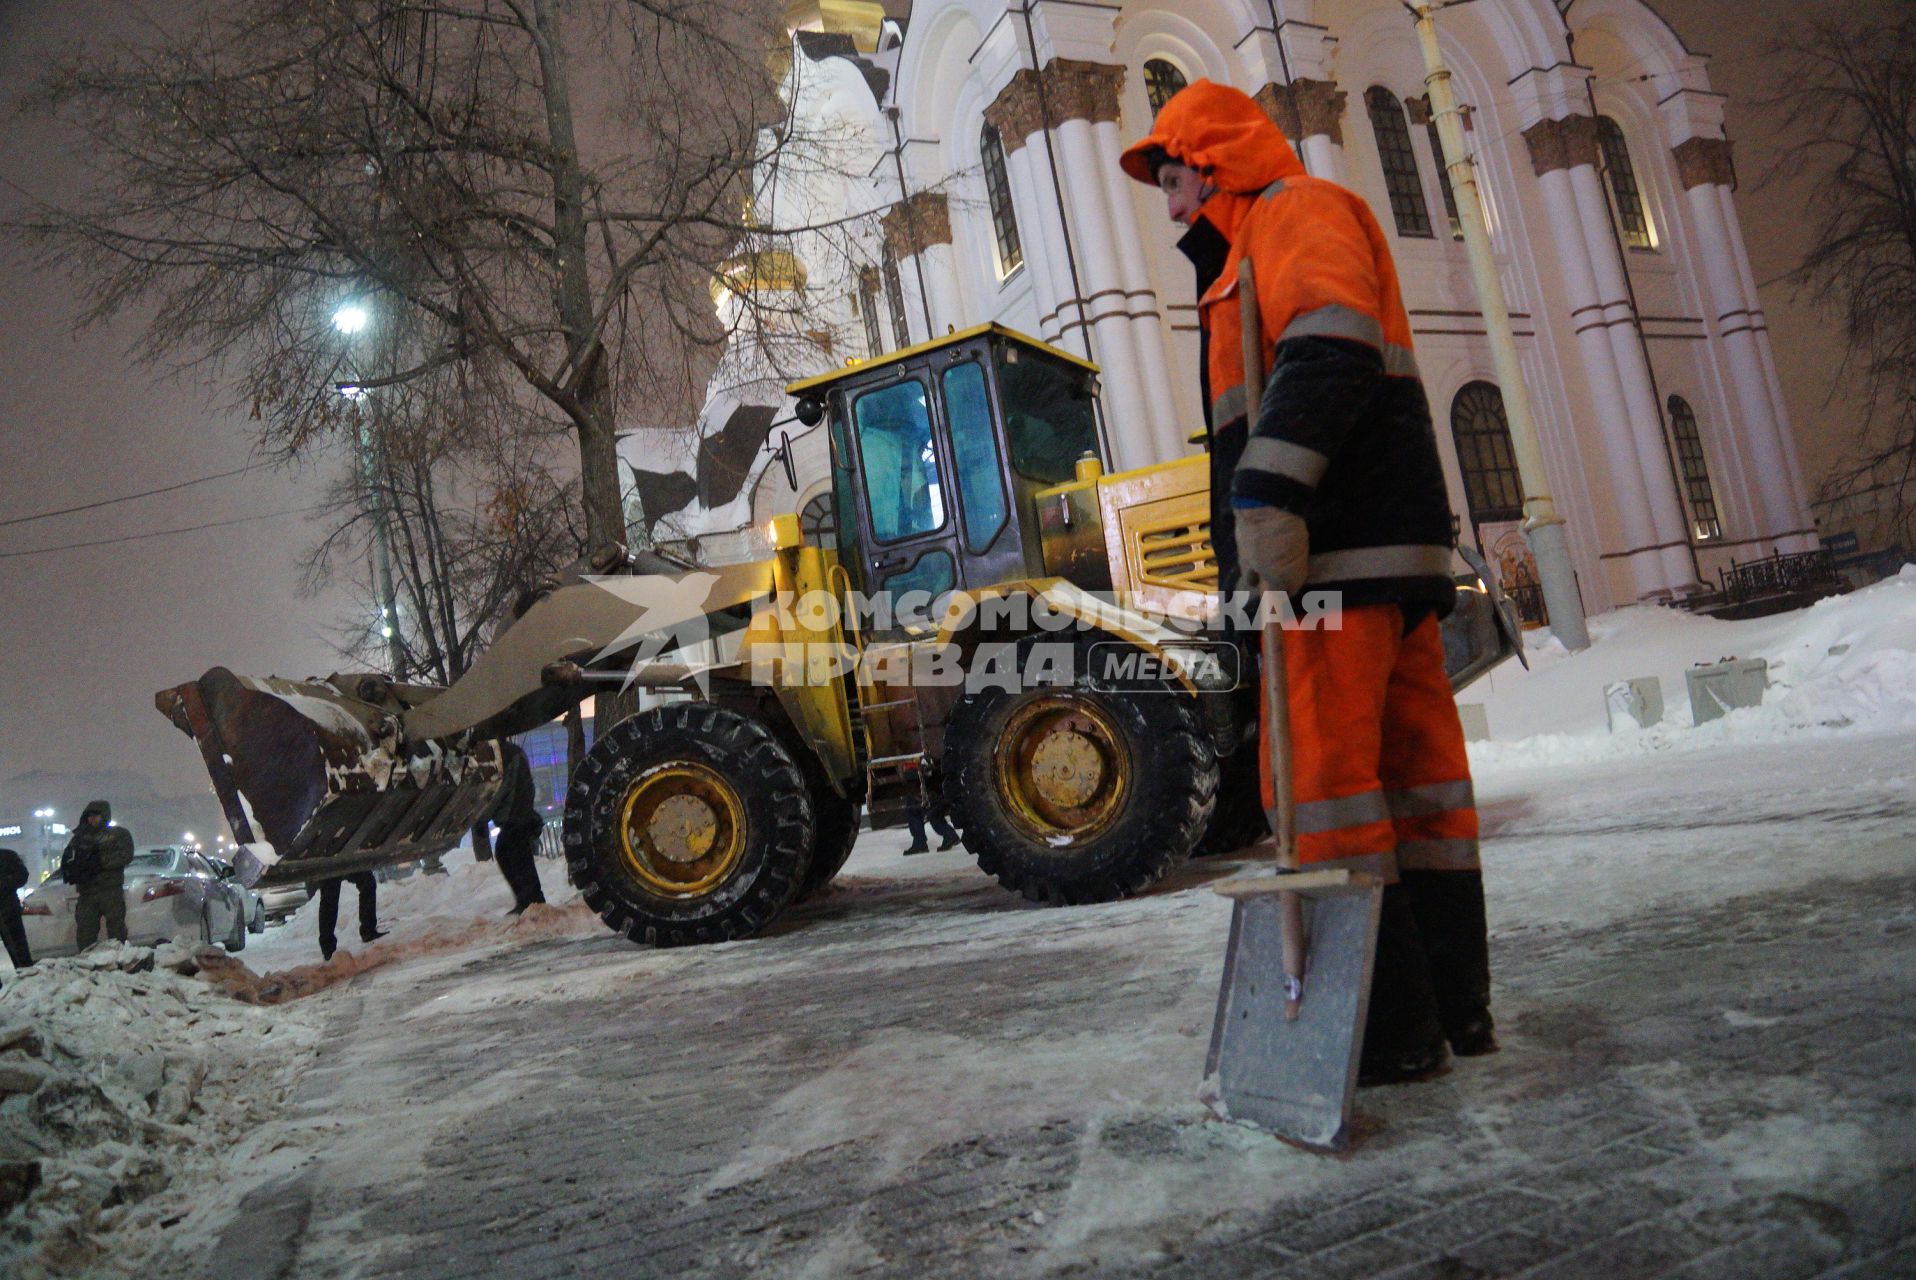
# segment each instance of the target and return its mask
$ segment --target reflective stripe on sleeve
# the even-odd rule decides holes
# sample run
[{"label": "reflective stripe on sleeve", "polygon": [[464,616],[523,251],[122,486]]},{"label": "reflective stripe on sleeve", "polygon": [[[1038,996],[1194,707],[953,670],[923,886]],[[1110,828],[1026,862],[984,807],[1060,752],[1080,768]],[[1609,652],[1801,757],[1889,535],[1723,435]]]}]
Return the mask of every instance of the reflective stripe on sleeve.
[{"label": "reflective stripe on sleeve", "polygon": [[1380,321],[1357,310],[1340,304],[1330,304],[1299,315],[1288,324],[1279,338],[1280,342],[1294,338],[1312,336],[1339,338],[1360,341],[1380,350],[1385,346]]},{"label": "reflective stripe on sleeve", "polygon": [[1241,384],[1224,391],[1213,399],[1211,421],[1213,429],[1220,428],[1238,419],[1245,417],[1247,412],[1247,393],[1245,387]]},{"label": "reflective stripe on sleeve", "polygon": [[1254,436],[1247,442],[1239,465],[1292,479],[1306,486],[1316,487],[1328,466],[1329,458],[1320,452],[1292,442],[1269,437]]}]

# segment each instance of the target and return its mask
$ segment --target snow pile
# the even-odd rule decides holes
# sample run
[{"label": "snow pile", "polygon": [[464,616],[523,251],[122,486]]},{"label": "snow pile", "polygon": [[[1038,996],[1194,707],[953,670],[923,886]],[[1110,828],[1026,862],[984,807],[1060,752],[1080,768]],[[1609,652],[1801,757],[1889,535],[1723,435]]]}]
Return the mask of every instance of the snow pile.
[{"label": "snow pile", "polygon": [[277,1112],[320,1037],[313,1020],[244,1005],[191,976],[220,953],[167,944],[154,948],[105,943],[73,958],[49,960],[19,972],[0,994],[0,1273],[23,1280],[73,1275],[109,1266],[135,1275],[221,1173],[222,1160],[250,1131]]},{"label": "snow pile", "polygon": [[[1519,768],[1592,762],[1654,753],[1823,736],[1835,732],[1893,733],[1916,729],[1916,564],[1897,577],[1787,614],[1732,623],[1658,607],[1633,607],[1590,619],[1591,648],[1573,655],[1546,633],[1533,633],[1529,672],[1509,662],[1462,696],[1484,704],[1493,741],[1470,744],[1475,769]],[[1684,673],[1692,667],[1731,658],[1767,660],[1771,685],[1761,706],[1733,710],[1718,720],[1694,726]],[[1646,729],[1608,730],[1603,690],[1611,682],[1649,676],[1659,678],[1665,705],[1662,722]]]}]

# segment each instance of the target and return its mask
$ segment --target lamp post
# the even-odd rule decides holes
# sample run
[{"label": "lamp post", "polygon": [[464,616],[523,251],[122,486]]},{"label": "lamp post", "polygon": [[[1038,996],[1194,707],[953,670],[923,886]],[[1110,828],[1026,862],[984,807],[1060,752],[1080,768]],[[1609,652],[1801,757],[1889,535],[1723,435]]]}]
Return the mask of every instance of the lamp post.
[{"label": "lamp post", "polygon": [[1509,314],[1479,197],[1473,166],[1466,152],[1462,118],[1448,69],[1440,54],[1430,2],[1410,3],[1426,65],[1430,103],[1454,197],[1470,267],[1491,348],[1492,364],[1500,385],[1524,499],[1523,530],[1535,558],[1552,632],[1572,652],[1589,646],[1589,638],[1564,532],[1564,523],[1550,495],[1541,448],[1514,341]]},{"label": "lamp post", "polygon": [[[375,462],[375,439],[363,415],[357,429],[360,462],[374,528],[373,548],[375,587],[379,611],[379,628],[387,648],[390,673],[396,681],[406,676],[403,648],[397,633],[397,604],[391,568],[390,540],[378,466]],[[372,321],[369,310],[359,302],[348,302],[337,309],[332,318],[335,329],[344,336],[353,337],[364,331]],[[340,388],[342,394],[357,403],[372,394],[363,386],[348,384]],[[376,416],[380,410],[375,399],[368,413]]]},{"label": "lamp post", "polygon": [[51,865],[53,857],[51,849],[52,828],[57,825],[54,821],[57,811],[50,806],[34,809],[33,815],[39,826],[40,856],[42,872]]}]

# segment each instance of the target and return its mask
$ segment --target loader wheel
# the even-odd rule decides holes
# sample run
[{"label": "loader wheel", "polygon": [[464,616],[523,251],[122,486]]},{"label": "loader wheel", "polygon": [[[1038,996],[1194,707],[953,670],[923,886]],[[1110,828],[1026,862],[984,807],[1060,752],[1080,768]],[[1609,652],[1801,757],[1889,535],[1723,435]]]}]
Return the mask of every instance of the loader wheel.
[{"label": "loader wheel", "polygon": [[965,694],[955,706],[946,730],[945,795],[952,819],[983,870],[1028,899],[1055,905],[1097,902],[1134,894],[1152,885],[1187,856],[1211,812],[1217,780],[1216,759],[1191,698],[1170,690],[1118,693],[1092,689],[1085,677],[1087,647],[1105,636],[1034,635],[1018,643],[1018,670],[1031,671],[1030,652],[1038,644],[1073,645],[1072,677],[1014,692],[989,687]]},{"label": "loader wheel", "polygon": [[797,763],[764,725],[735,712],[700,703],[678,703],[647,711],[619,723],[594,743],[575,773],[564,810],[564,840],[570,878],[605,923],[634,942],[658,946],[716,942],[749,936],[769,925],[798,892],[810,864],[813,835],[812,802]]},{"label": "loader wheel", "polygon": [[1193,851],[1193,858],[1230,854],[1246,849],[1271,833],[1263,806],[1259,768],[1259,747],[1255,736],[1222,762],[1214,810]]},{"label": "loader wheel", "polygon": [[815,827],[811,864],[797,898],[804,900],[828,885],[848,861],[860,832],[863,806],[857,801],[840,795],[823,783],[812,791]]}]

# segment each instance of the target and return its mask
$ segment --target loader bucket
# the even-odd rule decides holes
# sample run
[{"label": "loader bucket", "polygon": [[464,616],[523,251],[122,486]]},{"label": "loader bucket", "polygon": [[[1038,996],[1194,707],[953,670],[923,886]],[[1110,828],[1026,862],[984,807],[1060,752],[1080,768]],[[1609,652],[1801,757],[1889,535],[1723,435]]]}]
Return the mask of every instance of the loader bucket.
[{"label": "loader bucket", "polygon": [[257,886],[303,883],[446,852],[490,809],[501,786],[502,771],[496,742],[455,739],[399,747],[398,718],[390,709],[342,691],[340,681],[243,678],[216,666],[199,679],[156,694],[157,708],[197,742],[236,843],[266,847]]}]

